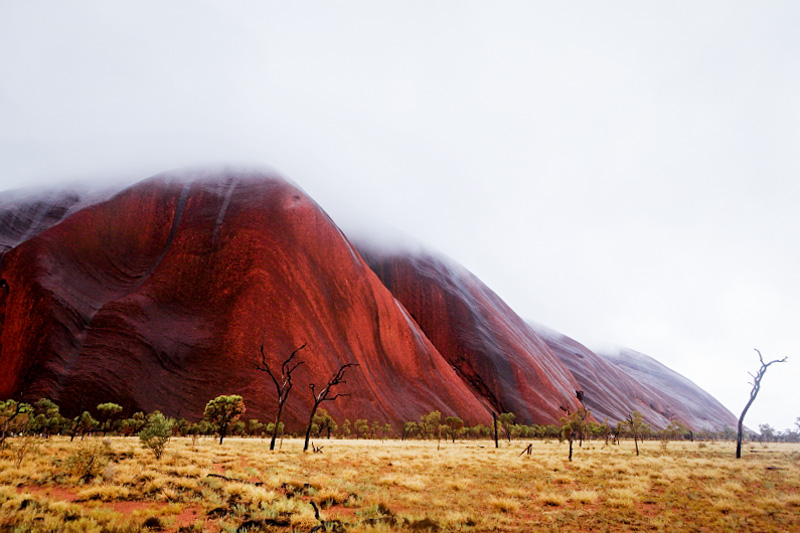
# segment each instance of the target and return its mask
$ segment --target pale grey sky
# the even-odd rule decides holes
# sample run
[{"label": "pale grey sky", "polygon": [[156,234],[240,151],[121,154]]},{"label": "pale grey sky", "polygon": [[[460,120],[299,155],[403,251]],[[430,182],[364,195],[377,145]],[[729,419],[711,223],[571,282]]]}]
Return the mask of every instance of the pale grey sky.
[{"label": "pale grey sky", "polygon": [[592,347],[620,344],[653,356],[707,389],[738,416],[749,393],[748,372],[757,369],[756,346],[769,358],[789,355],[789,363],[770,369],[746,423],[753,428],[766,421],[782,431],[800,415],[800,283],[800,96],[800,5],[795,2],[274,2],[134,1],[0,2],[0,189],[81,179],[134,181],[176,167],[223,163],[270,166],[298,183],[351,235],[387,226],[444,253],[473,271],[524,317],[554,328]]}]

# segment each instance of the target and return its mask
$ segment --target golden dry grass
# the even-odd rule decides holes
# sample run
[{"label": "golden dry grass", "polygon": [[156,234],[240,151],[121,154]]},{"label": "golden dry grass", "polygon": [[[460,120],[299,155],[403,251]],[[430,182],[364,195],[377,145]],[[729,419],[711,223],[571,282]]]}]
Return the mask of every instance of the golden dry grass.
[{"label": "golden dry grass", "polygon": [[17,465],[13,439],[0,456],[0,531],[218,531],[236,531],[246,525],[273,531],[309,531],[319,523],[309,502],[319,505],[323,520],[340,520],[347,531],[382,532],[415,530],[464,531],[665,531],[688,530],[719,531],[800,531],[800,445],[777,445],[748,449],[744,460],[734,460],[732,443],[673,443],[664,451],[656,441],[643,443],[641,457],[634,456],[631,443],[606,447],[593,442],[576,449],[574,462],[566,462],[567,447],[556,442],[533,442],[533,455],[518,456],[527,441],[494,448],[493,443],[469,441],[443,444],[421,441],[328,441],[322,454],[302,454],[300,440],[286,440],[280,451],[269,452],[267,442],[255,439],[229,439],[221,446],[212,439],[199,439],[194,450],[190,439],[174,439],[159,462],[133,438],[87,438],[84,442],[52,437]]}]

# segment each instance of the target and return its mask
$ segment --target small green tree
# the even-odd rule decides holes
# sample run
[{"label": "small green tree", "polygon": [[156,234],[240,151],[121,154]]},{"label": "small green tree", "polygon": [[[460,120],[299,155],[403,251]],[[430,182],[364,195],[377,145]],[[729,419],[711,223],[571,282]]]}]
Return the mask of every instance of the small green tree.
[{"label": "small green tree", "polygon": [[683,424],[675,420],[671,420],[669,425],[659,432],[662,450],[666,450],[668,445],[669,440],[675,440],[686,434],[688,430]]},{"label": "small green tree", "polygon": [[503,429],[506,437],[509,442],[511,442],[512,434],[512,430],[514,423],[515,418],[515,414],[510,412],[499,414],[498,421]]},{"label": "small green tree", "polygon": [[6,439],[12,433],[20,432],[26,427],[34,408],[28,404],[9,399],[4,401],[0,402],[0,449],[4,448]]},{"label": "small green tree", "polygon": [[362,438],[366,438],[368,434],[369,428],[369,423],[367,419],[356,419],[353,425],[354,431],[355,431],[356,439]]},{"label": "small green tree", "polygon": [[277,426],[277,431],[275,431],[276,427],[273,421],[266,424],[266,430],[267,434],[271,435],[274,433],[282,439],[284,434],[285,427],[283,422],[279,422]]},{"label": "small green tree", "polygon": [[266,424],[262,423],[257,419],[254,418],[247,421],[247,430],[248,434],[252,436],[263,437],[265,433],[267,428]]},{"label": "small green tree", "polygon": [[401,436],[401,440],[405,440],[406,438],[410,438],[419,433],[419,427],[417,423],[412,421],[409,421],[404,424]]},{"label": "small green tree", "polygon": [[245,436],[247,428],[246,424],[243,420],[239,419],[231,423],[228,429],[229,435],[240,436]]},{"label": "small green tree", "polygon": [[173,428],[173,435],[180,436],[184,437],[188,435],[189,428],[191,424],[189,421],[182,417],[175,419],[175,424]]},{"label": "small green tree", "polygon": [[220,437],[219,444],[223,443],[224,438],[228,433],[230,425],[238,419],[246,410],[244,402],[242,397],[238,395],[221,395],[207,403],[204,413],[204,417],[215,426]]},{"label": "small green tree", "polygon": [[560,423],[561,421],[560,436],[561,441],[567,440],[569,446],[568,449],[568,459],[571,463],[573,455],[573,442],[577,436],[576,423],[579,424],[575,413],[572,413],[566,416],[560,418]]},{"label": "small green tree", "polygon": [[46,398],[40,398],[33,406],[33,418],[31,421],[31,431],[35,433],[44,435],[46,439],[52,434],[58,432],[61,426],[63,417],[60,414],[58,405]]},{"label": "small green tree", "polygon": [[591,414],[589,410],[581,403],[581,407],[576,411],[581,422],[578,435],[579,441],[579,447],[582,447],[583,442],[592,431],[592,425],[594,422],[590,420]]},{"label": "small green tree", "polygon": [[440,411],[436,410],[421,416],[419,424],[420,433],[424,435],[425,438],[434,438],[440,439],[441,435],[440,431],[442,419]]},{"label": "small green tree", "polygon": [[161,457],[172,435],[172,431],[175,424],[175,420],[164,416],[161,412],[156,411],[147,416],[147,421],[144,427],[139,433],[139,437],[144,447],[150,449],[154,454],[157,461]]},{"label": "small green tree", "polygon": [[457,416],[449,416],[444,419],[444,423],[447,428],[447,432],[453,443],[455,443],[456,438],[460,433],[464,427],[464,421]]},{"label": "small green tree", "polygon": [[97,406],[98,416],[100,423],[100,428],[104,436],[112,429],[114,420],[123,410],[122,406],[112,402],[105,402],[107,403],[102,403]]},{"label": "small green tree", "polygon": [[590,415],[588,410],[581,406],[576,412],[568,412],[567,416],[561,418],[561,437],[569,442],[569,450],[568,459],[571,463],[573,455],[573,442],[577,439],[581,441],[588,428],[587,420]]},{"label": "small green tree", "polygon": [[613,442],[620,446],[620,439],[625,435],[626,431],[626,425],[625,421],[619,420],[614,428],[613,436]]},{"label": "small green tree", "polygon": [[92,432],[98,426],[98,422],[88,411],[84,411],[73,419],[71,435],[71,441],[74,440],[75,436],[79,434],[81,435],[81,440],[83,440],[87,434]]},{"label": "small green tree", "polygon": [[603,445],[607,446],[608,444],[609,437],[612,433],[612,429],[609,425],[607,416],[605,417],[602,423],[597,425],[596,432],[596,436],[604,438],[605,444]]},{"label": "small green tree", "polygon": [[139,433],[146,423],[146,416],[143,412],[139,411],[128,418],[123,419],[119,421],[118,426],[121,433],[125,436],[137,435]]},{"label": "small green tree", "polygon": [[324,408],[319,408],[313,419],[313,424],[316,429],[312,428],[314,433],[321,436],[324,431],[327,434],[327,438],[330,439],[331,433],[335,433],[338,428],[338,426],[336,422]]},{"label": "small green tree", "polygon": [[191,423],[188,428],[187,433],[191,440],[192,445],[192,449],[196,451],[197,442],[199,437],[203,432],[201,425],[197,423]]}]

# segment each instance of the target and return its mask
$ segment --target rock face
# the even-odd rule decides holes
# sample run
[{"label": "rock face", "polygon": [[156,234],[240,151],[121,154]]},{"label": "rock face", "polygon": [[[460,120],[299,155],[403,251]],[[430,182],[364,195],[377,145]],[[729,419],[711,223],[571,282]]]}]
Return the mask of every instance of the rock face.
[{"label": "rock face", "polygon": [[221,171],[159,175],[125,189],[93,193],[62,190],[0,195],[0,400],[9,397],[30,401],[49,396],[69,415],[109,400],[121,404],[127,412],[159,409],[172,416],[199,418],[207,401],[221,394],[243,395],[250,416],[269,421],[275,414],[276,394],[269,376],[255,369],[262,343],[270,366],[276,371],[291,352],[305,343],[283,419],[291,432],[304,427],[312,402],[309,383],[321,388],[344,363],[356,363],[337,392],[351,394],[325,406],[337,420],[364,418],[396,426],[433,410],[460,416],[469,424],[491,422],[491,412],[514,412],[521,423],[556,423],[565,411],[579,408],[575,392],[581,389],[594,416],[615,421],[638,409],[653,426],[662,427],[674,416],[694,429],[719,428],[737,423],[732,414],[689,381],[643,355],[629,352],[603,357],[567,338],[543,329],[536,332],[476,277],[452,262],[424,253],[386,252],[364,243],[355,248],[323,210],[299,189],[281,178],[260,173]]},{"label": "rock face", "polygon": [[431,255],[396,252],[382,252],[378,248],[357,244],[359,251],[384,284],[406,308],[438,350],[457,371],[462,380],[478,395],[484,397],[497,412],[514,412],[518,423],[555,423],[565,414],[563,409],[576,410],[579,405],[576,395],[579,386],[573,376],[538,335],[492,291],[473,275],[461,267]]},{"label": "rock face", "polygon": [[[140,183],[108,199],[72,212],[69,207],[33,229],[2,257],[2,277],[5,282],[4,315],[0,333],[0,397],[52,398],[68,410],[86,409],[104,401],[115,401],[130,409],[160,410],[187,417],[201,416],[205,402],[219,394],[242,394],[251,414],[265,420],[274,412],[275,394],[268,376],[254,369],[262,340],[273,368],[304,342],[309,346],[300,353],[306,362],[295,374],[296,387],[285,409],[285,421],[291,429],[304,424],[312,400],[307,384],[316,383],[318,390],[342,364],[356,362],[339,392],[352,395],[324,405],[338,418],[359,414],[397,424],[434,409],[461,416],[473,423],[488,421],[491,416],[367,266],[326,214],[300,190],[280,179],[261,175],[229,173],[222,176],[160,176]],[[23,205],[16,213],[31,211]],[[27,230],[12,229],[17,236]]]},{"label": "rock face", "polygon": [[84,186],[77,185],[73,187],[10,191],[0,193],[0,255],[5,252],[61,221],[76,211],[109,198],[117,189],[92,190]]},{"label": "rock face", "polygon": [[663,405],[667,416],[676,418],[685,422],[687,426],[693,429],[723,429],[727,427],[734,428],[738,422],[737,417],[721,404],[711,395],[683,376],[668,368],[649,356],[627,349],[614,353],[605,353],[600,355],[632,377],[633,379],[646,385],[652,393],[653,402]]},{"label": "rock face", "polygon": [[585,395],[585,403],[597,420],[602,421],[605,417],[611,422],[622,420],[634,410],[641,412],[645,421],[655,428],[664,428],[674,418],[695,431],[704,430],[719,430],[737,425],[737,418],[709,394],[687,379],[647,356],[628,350],[623,350],[613,355],[602,355],[595,353],[572,339],[542,326],[533,324],[534,328],[576,378]]}]

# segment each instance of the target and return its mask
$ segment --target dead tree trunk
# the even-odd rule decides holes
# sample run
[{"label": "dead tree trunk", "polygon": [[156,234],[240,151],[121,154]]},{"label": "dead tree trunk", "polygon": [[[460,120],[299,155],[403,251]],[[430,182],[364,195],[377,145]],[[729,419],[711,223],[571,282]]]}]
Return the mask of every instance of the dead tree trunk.
[{"label": "dead tree trunk", "polygon": [[760,389],[762,379],[768,367],[773,364],[787,361],[787,357],[780,359],[773,360],[767,363],[764,362],[761,352],[757,349],[755,349],[759,357],[760,367],[756,374],[750,374],[753,378],[752,387],[749,399],[743,410],[738,422],[736,454],[737,459],[741,458],[741,454],[743,435],[743,424],[745,416],[750,407],[754,401]]},{"label": "dead tree trunk", "polygon": [[334,386],[345,383],[344,379],[344,373],[348,367],[358,366],[358,363],[350,363],[342,365],[335,375],[331,377],[323,389],[318,393],[316,393],[314,384],[309,384],[314,403],[310,414],[308,426],[306,432],[303,452],[306,452],[308,448],[311,430],[315,414],[320,404],[325,401],[333,401],[338,398],[344,396],[349,396],[349,394],[344,394],[340,393],[330,397],[328,396]]},{"label": "dead tree trunk", "polygon": [[493,411],[492,413],[493,419],[494,439],[496,448],[499,448],[498,435],[498,425],[497,416],[495,412]]},{"label": "dead tree trunk", "polygon": [[633,434],[635,445],[635,452],[638,457],[639,455],[639,448],[638,444],[639,436],[638,431],[639,433],[639,424],[637,418],[632,414],[626,418],[630,426],[631,430]]},{"label": "dead tree trunk", "polygon": [[271,438],[270,446],[270,450],[274,450],[282,412],[285,403],[292,388],[291,373],[306,361],[300,361],[292,364],[292,361],[298,352],[306,346],[305,344],[293,351],[289,357],[282,363],[280,379],[274,375],[268,366],[264,352],[263,341],[260,347],[261,357],[261,365],[256,364],[256,368],[267,373],[272,380],[275,386],[278,398],[278,406]]}]

